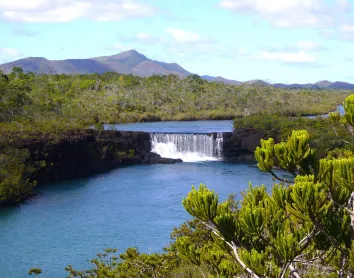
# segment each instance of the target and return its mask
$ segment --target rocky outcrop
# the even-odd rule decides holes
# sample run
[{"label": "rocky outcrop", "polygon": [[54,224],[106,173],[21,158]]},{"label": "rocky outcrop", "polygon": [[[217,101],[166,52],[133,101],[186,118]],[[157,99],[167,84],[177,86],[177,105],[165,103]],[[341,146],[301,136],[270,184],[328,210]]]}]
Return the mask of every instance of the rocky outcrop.
[{"label": "rocky outcrop", "polygon": [[255,129],[245,129],[239,128],[241,129],[236,129],[232,132],[224,133],[223,136],[223,156],[224,160],[229,161],[254,161],[254,151],[256,147],[260,145],[260,140],[266,138],[266,134],[264,131]]},{"label": "rocky outcrop", "polygon": [[[36,134],[9,134],[9,136],[1,136],[0,145],[0,152],[5,149],[21,149],[28,150],[29,158],[22,162],[31,167],[31,171],[23,173],[25,179],[36,180],[39,184],[62,180],[86,177],[107,171],[122,165],[145,164],[168,164],[183,161],[179,159],[163,158],[157,154],[151,152],[151,147],[150,134],[143,132],[125,132],[109,130],[105,131],[101,131],[89,129],[68,132],[60,135]],[[261,139],[266,137],[265,132],[253,129],[236,129],[231,133],[223,133],[223,158],[227,161],[254,161],[254,150],[258,146]],[[6,153],[11,153],[11,150]]]},{"label": "rocky outcrop", "polygon": [[22,134],[17,136],[12,135],[12,141],[0,143],[0,149],[7,147],[29,150],[31,163],[42,166],[33,173],[30,179],[35,180],[39,183],[46,183],[61,180],[85,177],[104,172],[122,165],[145,164],[163,164],[181,162],[181,160],[166,158],[162,158],[157,154],[150,152],[151,148],[150,136],[149,133],[139,132],[132,132],[85,130],[73,131],[57,136],[43,134],[39,135],[27,135],[24,139]]}]

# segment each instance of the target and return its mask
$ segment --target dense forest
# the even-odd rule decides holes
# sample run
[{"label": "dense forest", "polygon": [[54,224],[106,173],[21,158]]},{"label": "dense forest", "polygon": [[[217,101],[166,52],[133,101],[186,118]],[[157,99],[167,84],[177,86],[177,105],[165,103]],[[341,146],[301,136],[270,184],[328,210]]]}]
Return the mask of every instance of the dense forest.
[{"label": "dense forest", "polygon": [[349,91],[324,90],[289,90],[279,89],[269,86],[257,86],[247,85],[237,86],[214,82],[208,82],[193,74],[182,80],[174,75],[143,78],[130,75],[121,75],[117,73],[110,73],[86,75],[36,75],[32,73],[24,73],[21,68],[14,68],[11,74],[6,75],[0,72],[0,131],[26,131],[55,132],[72,128],[83,128],[95,123],[106,123],[148,121],[230,119],[239,116],[273,114],[288,116],[296,116],[321,114],[335,110],[336,105],[343,102]]}]

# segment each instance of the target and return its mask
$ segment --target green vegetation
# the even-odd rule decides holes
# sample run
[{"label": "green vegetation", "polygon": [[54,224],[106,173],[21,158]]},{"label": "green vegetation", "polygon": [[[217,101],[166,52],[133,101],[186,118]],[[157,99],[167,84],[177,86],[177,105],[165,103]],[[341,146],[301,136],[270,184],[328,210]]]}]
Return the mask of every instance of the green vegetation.
[{"label": "green vegetation", "polygon": [[[293,115],[321,114],[335,109],[336,105],[344,100],[349,91],[297,90],[287,90],[247,85],[236,86],[202,80],[198,75],[192,75],[182,80],[174,75],[144,78],[114,73],[83,75],[38,75],[31,73],[24,73],[21,68],[15,67],[11,73],[6,75],[0,71],[0,144],[2,168],[0,174],[0,204],[18,202],[28,195],[35,184],[31,179],[32,172],[41,165],[33,165],[26,149],[18,150],[10,144],[14,142],[44,137],[54,140],[70,130],[82,130],[92,125],[98,130],[104,129],[102,123],[168,120],[220,119],[231,119],[236,116],[277,114],[286,116]],[[116,155],[119,159],[133,157],[135,153],[118,151]],[[330,142],[329,147],[333,146],[340,147],[340,144]]]},{"label": "green vegetation", "polygon": [[[184,208],[195,218],[173,231],[174,242],[166,249],[167,253],[159,255],[153,254],[150,259],[157,257],[164,261],[154,260],[158,265],[150,262],[135,250],[133,258],[140,256],[138,261],[130,262],[128,269],[123,270],[130,249],[121,257],[122,261],[116,264],[104,263],[100,264],[100,270],[113,271],[111,277],[124,277],[125,271],[132,271],[138,277],[313,277],[353,277],[354,273],[354,160],[353,149],[336,150],[328,153],[327,158],[316,159],[315,150],[311,148],[309,132],[305,130],[298,130],[291,133],[287,140],[276,144],[273,139],[261,140],[261,146],[256,149],[255,154],[260,170],[271,174],[280,183],[274,184],[270,194],[264,186],[250,186],[237,203],[232,196],[226,202],[220,203],[217,194],[201,184],[199,189],[194,188],[183,201]],[[354,95],[347,98],[345,104],[346,115],[341,118],[338,113],[331,113],[330,120],[334,125],[334,131],[338,125],[346,128],[350,136],[350,140],[354,142]],[[70,277],[106,277],[91,272],[97,268],[85,272],[91,275],[85,276],[68,267]],[[286,179],[279,175],[276,168],[280,168],[292,175],[293,179]],[[176,275],[177,268],[185,271]],[[186,273],[194,266],[193,273]]]},{"label": "green vegetation", "polygon": [[0,131],[14,131],[27,132],[31,131],[50,132],[58,132],[72,128],[81,128],[93,124],[123,122],[210,119],[231,119],[237,116],[260,114],[275,114],[287,116],[295,116],[325,113],[331,111],[349,95],[349,91],[317,90],[287,90],[247,85],[239,86],[228,85],[221,83],[205,81],[195,74],[180,80],[176,75],[162,76],[155,76],[144,78],[114,73],[83,75],[36,75],[32,73],[25,73],[19,68],[14,68],[12,73],[7,75],[0,73]]},{"label": "green vegetation", "polygon": [[251,116],[235,118],[234,123],[234,128],[252,128],[264,130],[267,137],[272,137],[277,142],[287,139],[291,134],[293,130],[306,129],[311,137],[310,146],[314,149],[316,149],[318,157],[324,158],[329,151],[338,148],[352,148],[353,144],[350,142],[350,137],[345,126],[340,125],[334,130],[330,119],[318,117],[316,119],[312,119],[295,117],[289,117],[273,115],[253,115]]},{"label": "green vegetation", "polygon": [[35,275],[36,278],[42,273],[42,269],[38,268],[32,268],[30,269],[28,274],[32,276],[33,275]]},{"label": "green vegetation", "polygon": [[[348,97],[345,104],[346,116],[341,118],[337,113],[331,114],[330,120],[321,119],[313,120],[288,117],[324,113],[332,110],[349,95],[349,91],[289,90],[252,86],[232,86],[214,82],[209,83],[194,75],[182,80],[173,75],[143,78],[113,73],[86,75],[37,75],[30,73],[25,74],[20,68],[15,68],[9,76],[0,72],[0,143],[4,144],[11,138],[15,140],[46,134],[54,136],[70,129],[83,129],[92,124],[101,129],[103,123],[167,120],[226,119],[237,117],[235,127],[261,128],[276,139],[263,140],[256,152],[259,168],[273,175],[281,183],[274,185],[271,194],[263,187],[250,186],[238,203],[232,198],[220,204],[217,195],[202,184],[199,189],[193,188],[183,202],[184,207],[195,218],[172,232],[173,243],[165,249],[163,254],[141,254],[135,249],[130,249],[117,257],[115,249],[108,249],[96,259],[92,260],[93,268],[77,272],[70,265],[67,269],[70,277],[288,277],[341,277],[354,275],[353,219],[354,165],[351,140],[354,123],[354,96]],[[45,162],[32,162],[27,149],[1,147],[0,202],[15,201],[30,193],[35,184],[30,178],[34,170],[44,166]],[[294,180],[287,180],[278,175],[274,168],[282,168],[294,176]],[[135,153],[116,151],[116,157],[131,157]],[[40,269],[31,269],[29,274],[40,275]],[[307,129],[308,131],[292,131],[295,129]],[[313,148],[319,148],[317,156]],[[340,126],[334,129],[332,123]]]},{"label": "green vegetation", "polygon": [[16,203],[23,199],[24,196],[29,196],[31,193],[33,188],[36,184],[36,182],[31,182],[30,177],[32,173],[36,170],[36,167],[44,167],[43,163],[31,163],[30,156],[28,150],[24,149],[9,148],[1,149],[0,158],[0,204],[8,204]]}]

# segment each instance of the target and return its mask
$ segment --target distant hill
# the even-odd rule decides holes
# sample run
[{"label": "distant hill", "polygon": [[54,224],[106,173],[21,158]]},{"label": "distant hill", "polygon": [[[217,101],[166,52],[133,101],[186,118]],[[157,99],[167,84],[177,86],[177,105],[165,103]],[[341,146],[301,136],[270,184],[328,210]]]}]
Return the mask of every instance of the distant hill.
[{"label": "distant hill", "polygon": [[325,88],[332,84],[333,83],[327,80],[323,80],[323,81],[316,82],[314,85],[318,86],[320,88]]},{"label": "distant hill", "polygon": [[269,86],[270,84],[262,80],[258,80],[258,79],[256,80],[252,80],[244,82],[246,84],[261,86]]},{"label": "distant hill", "polygon": [[226,79],[220,76],[215,77],[207,75],[204,75],[200,77],[210,82],[221,82],[226,84],[239,85],[243,83],[239,81]]},{"label": "distant hill", "polygon": [[317,83],[313,84],[312,83],[302,84],[297,84],[299,83],[290,84],[276,83],[272,85],[277,88],[292,89],[317,89],[326,88],[324,87],[320,87]]},{"label": "distant hill", "polygon": [[352,84],[345,82],[341,82],[337,81],[332,83],[328,86],[325,88],[334,89],[346,89],[353,90],[354,88],[354,84]]},{"label": "distant hill", "polygon": [[176,74],[180,76],[189,76],[191,73],[175,63],[166,63],[152,60],[135,50],[130,50],[111,56],[107,56],[85,59],[50,60],[48,60],[42,57],[31,57],[0,65],[0,69],[5,73],[11,72],[13,67],[21,67],[24,71],[42,74],[54,73],[61,74],[84,74],[93,73],[116,72],[124,74],[131,74],[144,77],[155,75],[161,75]]},{"label": "distant hill", "polygon": [[[176,63],[168,63],[152,60],[135,50],[129,50],[115,55],[98,57],[86,59],[49,60],[42,57],[31,57],[0,65],[0,69],[5,73],[11,72],[14,67],[20,67],[26,72],[32,72],[40,74],[88,74],[93,73],[116,72],[123,74],[131,74],[143,77],[148,77],[154,75],[164,75],[175,74],[183,78],[193,73],[191,73]],[[354,90],[354,84],[339,81],[333,82],[325,80],[316,83],[298,84],[286,84],[280,83],[270,84],[262,80],[253,80],[242,82],[236,80],[232,80],[219,76],[215,77],[204,74],[201,78],[210,82],[221,82],[226,84],[235,85],[247,84],[259,86],[273,86],[277,88],[292,89],[341,89]]]},{"label": "distant hill", "polygon": [[341,82],[337,81],[338,82],[332,82],[325,80],[324,81],[320,81],[312,84],[313,83],[303,84],[285,84],[279,83],[273,84],[273,86],[278,88],[297,89],[337,89],[354,90],[354,84],[349,83],[345,82]]}]

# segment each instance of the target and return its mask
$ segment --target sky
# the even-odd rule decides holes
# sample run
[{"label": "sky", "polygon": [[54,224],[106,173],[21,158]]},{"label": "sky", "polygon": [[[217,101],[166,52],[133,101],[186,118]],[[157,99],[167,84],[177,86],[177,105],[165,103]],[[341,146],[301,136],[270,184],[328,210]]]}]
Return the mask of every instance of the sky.
[{"label": "sky", "polygon": [[313,83],[321,80],[354,82],[354,0],[0,0],[0,64],[27,57],[43,57],[56,60],[75,58],[86,58],[113,55],[133,48],[151,59],[166,62],[176,62],[190,72],[200,75],[222,76],[229,79],[242,81],[260,79],[273,83]]}]

